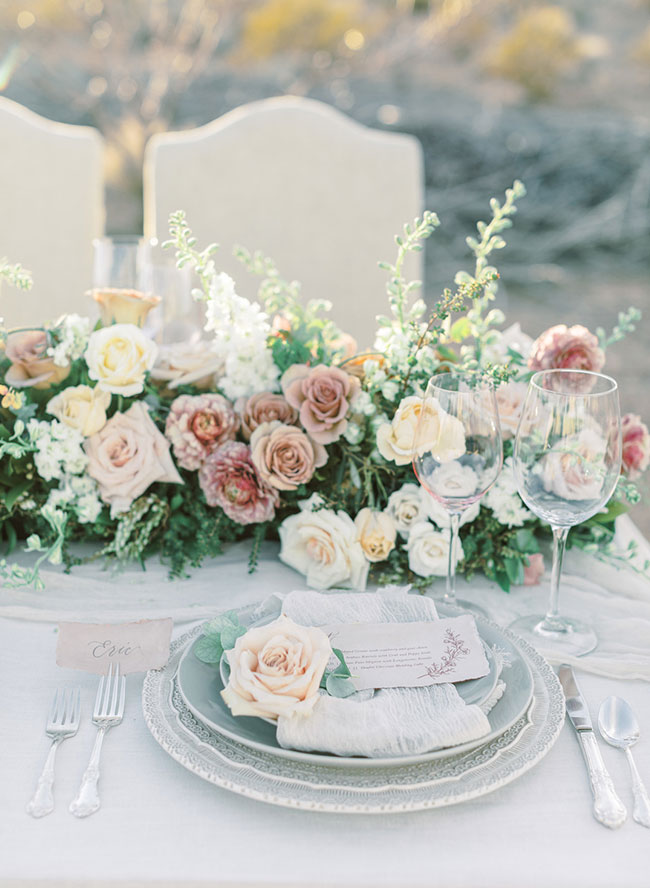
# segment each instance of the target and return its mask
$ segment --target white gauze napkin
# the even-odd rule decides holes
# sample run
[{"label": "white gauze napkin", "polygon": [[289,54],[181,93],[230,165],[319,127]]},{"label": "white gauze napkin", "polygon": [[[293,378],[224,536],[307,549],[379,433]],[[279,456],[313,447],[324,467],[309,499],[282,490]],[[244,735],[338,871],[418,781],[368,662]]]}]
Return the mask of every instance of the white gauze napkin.
[{"label": "white gauze napkin", "polygon": [[[487,717],[479,706],[465,704],[451,683],[421,688],[396,688],[361,692],[344,699],[329,696],[323,692],[310,717],[278,718],[277,739],[280,746],[306,751],[322,751],[344,756],[386,757],[417,754],[477,739],[491,730]],[[319,626],[337,623],[368,622],[401,622],[437,620],[438,616],[432,600],[394,588],[389,591],[366,593],[324,594],[310,591],[289,593],[283,600],[283,613],[301,625]]]}]

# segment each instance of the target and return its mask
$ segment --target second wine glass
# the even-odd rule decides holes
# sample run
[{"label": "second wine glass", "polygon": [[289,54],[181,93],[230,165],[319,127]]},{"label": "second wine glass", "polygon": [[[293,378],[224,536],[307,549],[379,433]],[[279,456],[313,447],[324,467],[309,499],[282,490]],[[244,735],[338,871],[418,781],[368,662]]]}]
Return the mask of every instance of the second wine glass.
[{"label": "second wine glass", "polygon": [[456,568],[460,525],[465,511],[480,500],[496,480],[502,467],[503,454],[502,439],[494,387],[490,380],[478,374],[442,373],[431,378],[425,391],[415,435],[413,455],[413,467],[420,484],[442,508],[449,518],[449,552],[445,602],[483,613],[476,605],[456,599]]}]

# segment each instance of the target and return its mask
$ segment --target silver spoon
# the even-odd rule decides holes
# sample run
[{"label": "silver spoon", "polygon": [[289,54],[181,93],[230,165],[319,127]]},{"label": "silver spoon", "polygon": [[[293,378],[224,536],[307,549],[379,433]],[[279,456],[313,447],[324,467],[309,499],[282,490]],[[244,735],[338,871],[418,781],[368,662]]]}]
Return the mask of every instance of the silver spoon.
[{"label": "silver spoon", "polygon": [[637,769],[632,755],[631,748],[640,737],[640,729],[634,713],[628,703],[624,700],[615,696],[609,696],[601,705],[598,718],[598,724],[601,735],[610,745],[624,750],[629,766],[632,779],[634,802],[633,818],[638,823],[650,829],[650,799]]}]

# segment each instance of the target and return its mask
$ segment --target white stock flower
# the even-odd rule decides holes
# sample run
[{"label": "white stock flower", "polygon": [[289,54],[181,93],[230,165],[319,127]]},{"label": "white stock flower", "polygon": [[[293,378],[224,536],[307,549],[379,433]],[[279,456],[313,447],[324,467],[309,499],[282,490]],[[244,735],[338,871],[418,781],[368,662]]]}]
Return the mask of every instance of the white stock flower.
[{"label": "white stock flower", "polygon": [[526,360],[530,354],[534,340],[522,331],[519,321],[503,331],[492,331],[497,334],[495,339],[483,352],[483,361],[495,364],[502,364],[509,362],[509,349],[516,351]]},{"label": "white stock flower", "polygon": [[90,319],[76,314],[67,314],[56,325],[56,333],[59,340],[56,346],[48,348],[47,354],[52,357],[55,365],[62,367],[66,367],[72,362],[80,358],[86,349],[91,329]]},{"label": "white stock flower", "polygon": [[56,420],[49,422],[31,419],[27,427],[31,442],[36,448],[33,457],[37,472],[45,480],[61,479],[67,474],[81,474],[85,469],[88,463],[88,459],[82,448],[84,438],[80,432]]},{"label": "white stock flower", "polygon": [[319,697],[319,688],[331,651],[330,639],[322,629],[298,625],[284,615],[264,626],[250,629],[236,640],[234,648],[225,652],[231,670],[227,685],[220,694],[235,716],[241,715],[275,719],[281,717],[309,716]]},{"label": "white stock flower", "polygon": [[94,523],[98,518],[102,508],[102,504],[96,482],[88,475],[77,476],[65,475],[61,481],[58,488],[53,489],[48,496],[47,505],[56,508],[65,508],[74,513],[79,523],[86,524]]},{"label": "white stock flower", "polygon": [[312,512],[310,504],[318,505],[319,496],[315,495],[301,505],[301,511],[286,518],[279,527],[281,546],[280,559],[296,570],[305,575],[310,586],[317,589],[326,589],[334,586],[363,591],[366,585],[369,565],[358,539],[358,533],[353,521],[345,512],[322,509]]},{"label": "white stock flower", "polygon": [[[421,522],[412,528],[405,547],[409,554],[409,566],[412,571],[420,576],[447,576],[449,556],[449,533],[436,530],[430,522]],[[456,564],[465,556],[459,539],[456,545]]]},{"label": "white stock flower", "polygon": [[214,353],[223,363],[223,376],[220,381],[220,387],[226,396],[233,400],[239,397],[248,397],[256,392],[276,390],[278,371],[266,342],[271,329],[266,315],[257,303],[253,303],[236,293],[234,280],[223,272],[213,277],[206,305],[206,330],[214,333]]},{"label": "white stock flower", "polygon": [[427,518],[427,504],[425,500],[425,493],[419,485],[414,483],[406,483],[398,490],[393,492],[388,499],[386,511],[392,518],[398,531],[403,538],[408,538],[411,528]]},{"label": "white stock flower", "polygon": [[502,470],[495,483],[485,496],[483,500],[484,505],[492,510],[498,522],[509,527],[522,526],[525,521],[533,517],[532,513],[525,507],[518,493],[516,480],[514,474],[513,461],[511,456],[505,460]]}]

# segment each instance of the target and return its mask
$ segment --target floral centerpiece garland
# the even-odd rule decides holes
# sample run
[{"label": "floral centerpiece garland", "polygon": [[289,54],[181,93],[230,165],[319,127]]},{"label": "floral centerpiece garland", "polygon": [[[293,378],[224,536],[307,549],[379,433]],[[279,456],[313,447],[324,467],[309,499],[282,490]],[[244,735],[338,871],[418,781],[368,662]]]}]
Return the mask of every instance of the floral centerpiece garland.
[{"label": "floral centerpiece garland", "polygon": [[[440,224],[429,211],[398,236],[396,263],[387,264],[389,315],[380,317],[371,350],[361,350],[327,318],[328,303],[301,300],[299,284],[282,280],[272,260],[239,248],[234,251],[248,271],[260,277],[259,302],[253,303],[237,294],[234,280],[214,266],[215,244],[199,252],[182,211],[170,216],[170,241],[180,266],[191,265],[201,284],[193,296],[204,303],[209,342],[158,347],[132,319],[142,324],[151,300],[134,316],[131,304],[106,306],[107,326],[71,314],[44,328],[4,332],[0,425],[0,531],[9,551],[23,538],[38,559],[31,569],[0,561],[5,584],[40,583],[37,566],[46,559],[70,568],[80,562],[72,542],[95,542],[96,556],[142,561],[157,551],[175,577],[220,552],[225,542],[251,537],[250,568],[254,569],[262,540],[279,537],[281,559],[305,575],[311,587],[365,589],[370,571],[379,582],[413,582],[421,587],[446,573],[449,547],[446,513],[415,482],[411,467],[411,446],[422,393],[430,376],[448,369],[480,371],[494,378],[505,441],[504,471],[482,502],[464,513],[458,559],[466,576],[481,571],[504,587],[538,580],[543,568],[540,545],[550,532],[519,499],[512,470],[512,441],[528,378],[534,370],[556,367],[602,370],[607,348],[633,329],[641,314],[633,308],[621,315],[611,335],[577,326],[554,325],[534,342],[515,325],[500,331],[506,317],[493,306],[499,273],[488,261],[492,252],[506,246],[503,237],[525,187],[516,181],[502,204],[492,199],[490,221],[477,223],[478,236],[466,238],[476,262],[472,273],[461,270],[430,311],[416,293],[419,282],[405,280],[404,262]],[[626,558],[613,547],[614,519],[640,496],[633,482],[650,463],[650,433],[637,415],[623,418],[623,473],[608,509],[574,530],[569,541],[604,558]],[[1,264],[2,276],[21,287],[30,283],[22,269]]]}]

